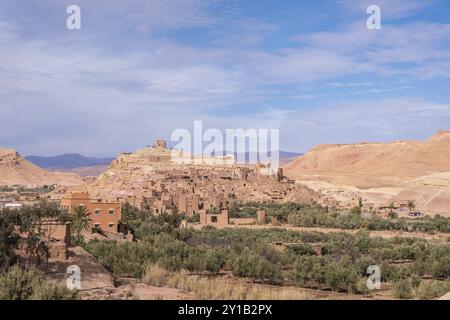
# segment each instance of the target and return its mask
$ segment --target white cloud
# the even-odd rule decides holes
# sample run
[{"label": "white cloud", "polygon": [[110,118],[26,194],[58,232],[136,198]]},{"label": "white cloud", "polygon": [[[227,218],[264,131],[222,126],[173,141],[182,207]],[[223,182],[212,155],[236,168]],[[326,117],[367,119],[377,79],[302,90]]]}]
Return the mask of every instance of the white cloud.
[{"label": "white cloud", "polygon": [[[373,75],[373,84],[393,76],[407,76],[408,80],[450,76],[450,56],[447,43],[450,37],[450,25],[425,23],[396,26],[385,25],[380,33],[370,33],[363,24],[354,24],[338,32],[318,32],[298,35],[288,49],[280,46],[266,50],[259,47],[268,33],[277,32],[277,26],[243,18],[243,10],[238,3],[210,2],[201,0],[137,1],[135,6],[119,0],[110,1],[107,9],[96,2],[81,0],[80,5],[89,9],[83,14],[96,16],[87,21],[108,22],[120,12],[133,30],[130,35],[135,36],[135,29],[146,33],[128,47],[126,32],[119,37],[124,43],[110,43],[104,33],[65,33],[56,37],[44,32],[40,35],[25,33],[23,28],[9,20],[0,20],[0,95],[3,101],[0,109],[1,145],[16,147],[28,153],[46,154],[79,151],[94,155],[107,155],[148,144],[157,136],[170,136],[172,129],[190,126],[194,120],[204,120],[207,126],[222,128],[231,127],[282,128],[286,146],[293,150],[303,149],[319,142],[361,136],[370,138],[390,136],[389,132],[415,134],[421,130],[431,130],[448,118],[449,110],[446,105],[436,105],[429,101],[409,99],[382,101],[383,107],[374,104],[343,104],[300,109],[320,95],[306,90],[286,90],[283,86],[298,88],[314,87],[317,82],[331,82],[334,88],[357,87],[356,81],[346,82],[341,77],[364,75]],[[209,45],[190,45],[148,32],[155,29],[168,30],[199,27],[205,28],[223,22],[224,17],[231,17],[240,24],[230,33],[211,30],[218,38]],[[288,111],[278,107],[280,100],[296,99],[300,111]],[[418,113],[429,121],[409,128],[405,119],[415,120]],[[237,108],[250,103],[256,110],[247,113]],[[212,5],[221,7],[221,15],[210,15]],[[387,91],[386,87],[372,88],[363,82],[363,89]],[[51,0],[52,6],[61,6],[61,1]],[[34,1],[35,5],[44,6],[44,2]],[[127,29],[127,23],[116,28]],[[410,64],[400,68],[394,64]]]},{"label": "white cloud", "polygon": [[[346,59],[351,65],[347,72],[367,72],[384,76],[403,75],[423,79],[425,68],[427,78],[450,76],[450,71],[441,67],[450,63],[450,24],[424,23],[416,23],[404,25],[386,25],[379,31],[369,31],[362,22],[351,25],[342,31],[330,32],[323,32],[299,35],[293,39],[315,52],[331,52],[337,62]],[[397,64],[405,64],[400,66]]]},{"label": "white cloud", "polygon": [[402,98],[382,99],[377,101],[339,102],[330,103],[320,108],[303,108],[289,113],[287,117],[289,121],[283,122],[281,134],[285,141],[289,141],[288,149],[306,151],[318,143],[353,143],[370,141],[375,142],[386,142],[399,139],[426,139],[432,135],[440,129],[449,129],[450,117],[450,104],[439,104],[421,98],[401,97]]}]

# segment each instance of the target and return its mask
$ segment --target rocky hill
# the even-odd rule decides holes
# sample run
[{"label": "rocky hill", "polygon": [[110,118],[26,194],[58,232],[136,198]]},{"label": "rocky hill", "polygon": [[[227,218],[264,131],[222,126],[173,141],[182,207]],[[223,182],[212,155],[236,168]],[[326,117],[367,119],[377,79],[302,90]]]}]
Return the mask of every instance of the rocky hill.
[{"label": "rocky hill", "polygon": [[442,131],[426,141],[398,141],[390,143],[368,143],[333,145],[320,145],[312,149],[308,153],[285,166],[285,175],[298,180],[318,180],[343,185],[355,186],[363,188],[394,186],[404,186],[418,177],[440,172],[450,171],[450,131]]},{"label": "rocky hill", "polygon": [[221,208],[237,200],[248,201],[308,201],[321,199],[319,194],[309,189],[298,186],[284,178],[279,171],[272,172],[270,166],[266,164],[248,165],[237,163],[232,155],[224,157],[200,157],[182,153],[166,148],[165,143],[156,144],[152,147],[144,147],[132,153],[122,153],[112,162],[111,167],[97,178],[73,189],[79,191],[87,191],[92,197],[115,201],[126,201],[136,206],[149,205],[154,212],[162,212],[175,207],[181,212],[197,212],[202,209]]},{"label": "rocky hill", "polygon": [[414,201],[418,210],[431,214],[442,214],[446,216],[450,216],[450,131],[442,131],[425,141],[397,141],[390,143],[369,143],[330,145],[318,145],[303,156],[296,159],[284,167],[284,172],[289,178],[293,178],[311,188],[337,200],[341,205],[349,207],[356,205],[360,197],[364,203],[383,206],[395,201],[399,202]]},{"label": "rocky hill", "polygon": [[450,172],[440,173],[427,176],[424,176],[416,179],[396,196],[396,200],[413,199],[415,200],[417,208],[429,212],[438,213],[446,216],[450,216]]},{"label": "rocky hill", "polygon": [[21,156],[15,149],[10,149],[0,148],[0,185],[34,185],[34,186],[47,184],[76,185],[82,183],[81,179],[78,175],[69,173],[49,172],[33,164],[21,157]]}]

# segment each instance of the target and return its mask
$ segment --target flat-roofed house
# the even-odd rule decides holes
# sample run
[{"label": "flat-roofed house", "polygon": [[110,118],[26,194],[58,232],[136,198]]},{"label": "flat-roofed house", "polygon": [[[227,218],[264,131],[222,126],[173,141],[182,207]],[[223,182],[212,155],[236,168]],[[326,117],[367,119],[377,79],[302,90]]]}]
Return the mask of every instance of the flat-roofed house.
[{"label": "flat-roofed house", "polygon": [[61,199],[61,207],[71,212],[75,207],[82,206],[86,208],[90,215],[93,227],[106,231],[116,233],[118,232],[118,224],[121,218],[121,202],[110,202],[91,198],[88,192],[73,192],[68,194],[63,195]]}]

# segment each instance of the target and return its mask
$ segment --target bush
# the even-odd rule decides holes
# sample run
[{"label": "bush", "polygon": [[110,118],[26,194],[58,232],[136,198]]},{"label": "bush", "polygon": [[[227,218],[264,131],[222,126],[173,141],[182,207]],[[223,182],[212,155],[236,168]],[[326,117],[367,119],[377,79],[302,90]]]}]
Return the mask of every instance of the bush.
[{"label": "bush", "polygon": [[412,297],[412,287],[411,283],[409,279],[404,279],[398,281],[394,283],[393,288],[393,296],[398,299],[411,299]]},{"label": "bush", "polygon": [[313,272],[314,265],[317,271],[319,265],[324,265],[326,260],[322,257],[310,256],[302,256],[297,259],[295,264],[294,269],[291,275],[292,280],[296,283],[301,286],[305,286],[309,281],[317,280],[316,276]]},{"label": "bush", "polygon": [[142,278],[143,282],[149,285],[158,287],[162,287],[166,285],[170,275],[170,273],[163,268],[155,264],[150,264],[146,266],[144,274]]},{"label": "bush", "polygon": [[3,212],[0,215],[0,271],[6,269],[13,263],[15,258],[14,251],[19,237],[15,230],[13,221],[13,217],[7,212]]},{"label": "bush", "polygon": [[417,297],[422,300],[429,300],[441,297],[450,291],[450,283],[447,279],[447,281],[422,281],[417,290]]},{"label": "bush", "polygon": [[46,280],[43,277],[39,272],[33,269],[28,270],[24,270],[17,266],[13,266],[5,273],[0,278],[0,300],[73,300],[78,299],[78,295],[77,291],[73,291],[61,286],[57,286]]},{"label": "bush", "polygon": [[359,280],[358,276],[358,272],[356,268],[352,266],[352,263],[348,256],[343,258],[337,263],[330,263],[326,271],[325,277],[326,285],[330,287],[334,291],[339,291],[344,290],[348,292],[352,293],[356,291],[358,282]]},{"label": "bush", "polygon": [[204,270],[212,274],[218,274],[225,264],[225,259],[223,255],[219,252],[213,251],[214,250],[209,250],[206,255],[205,258]]},{"label": "bush", "polygon": [[120,244],[118,244],[112,241],[93,241],[85,245],[85,249],[90,253],[97,258],[99,262],[103,265],[110,271],[116,275],[121,276],[127,276],[140,277],[143,271],[144,263],[153,258],[154,254],[152,250],[146,246],[141,244],[128,242]]},{"label": "bush", "polygon": [[274,265],[266,259],[254,253],[249,250],[244,250],[244,252],[234,258],[231,264],[233,274],[242,277],[247,277],[252,278],[256,280],[260,280],[264,282],[273,283],[279,282],[281,279],[281,274],[278,266]]}]

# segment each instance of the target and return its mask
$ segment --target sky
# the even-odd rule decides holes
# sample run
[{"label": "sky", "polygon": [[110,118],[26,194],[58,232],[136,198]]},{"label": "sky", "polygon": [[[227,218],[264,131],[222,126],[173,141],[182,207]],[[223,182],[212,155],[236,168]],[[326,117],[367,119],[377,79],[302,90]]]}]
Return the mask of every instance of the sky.
[{"label": "sky", "polygon": [[[120,152],[131,152],[144,145],[151,145],[156,138],[170,139],[171,133],[178,128],[192,130],[195,119],[203,122],[205,128],[231,129],[244,128],[280,129],[280,150],[303,153],[317,144],[427,139],[439,130],[450,130],[450,2],[446,0],[258,0],[19,0],[1,0],[0,8],[0,146],[14,148],[24,155],[52,155],[75,152],[91,156],[113,156]],[[366,23],[368,6],[375,4],[381,8],[381,30],[368,30]],[[69,30],[66,26],[68,5],[78,5],[81,10],[81,30]]]}]

